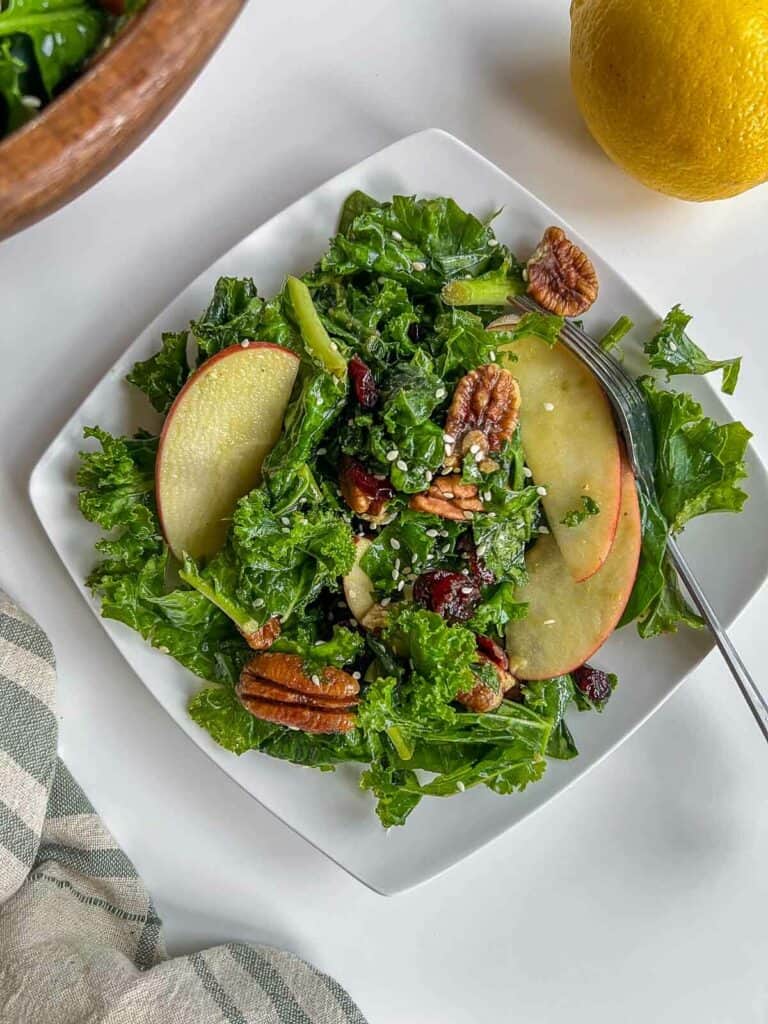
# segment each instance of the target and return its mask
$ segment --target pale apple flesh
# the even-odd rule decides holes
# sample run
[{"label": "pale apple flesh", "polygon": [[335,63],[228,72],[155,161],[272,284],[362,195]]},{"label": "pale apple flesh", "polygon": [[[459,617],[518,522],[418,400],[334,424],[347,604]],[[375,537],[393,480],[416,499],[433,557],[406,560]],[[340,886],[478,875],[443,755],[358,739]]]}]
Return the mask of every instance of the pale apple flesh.
[{"label": "pale apple flesh", "polygon": [[223,546],[237,500],[260,483],[262,462],[281,434],[284,416],[299,368],[299,358],[289,350],[269,343],[252,342],[231,346],[206,361],[186,383],[170,409],[162,431],[156,465],[156,492],[159,517],[167,544],[179,559],[185,553],[195,558],[212,555]]},{"label": "pale apple flesh", "polygon": [[359,563],[372,543],[367,538],[359,537],[356,541],[356,550],[355,561],[350,571],[343,578],[343,588],[346,600],[352,614],[357,621],[362,623],[376,602],[372,582]]},{"label": "pale apple flesh", "polygon": [[518,599],[529,604],[527,618],[507,624],[507,645],[511,671],[522,680],[547,679],[573,671],[589,659],[614,630],[627,604],[636,577],[641,545],[641,519],[634,477],[628,465],[622,460],[621,502],[615,539],[610,554],[599,571],[583,582],[575,581],[553,536],[543,534],[525,556],[529,577],[527,584],[518,591]]},{"label": "pale apple flesh", "polygon": [[[506,348],[518,358],[505,360],[505,364],[518,381],[521,393],[520,425],[523,450],[536,484],[547,489],[542,500],[547,519],[563,557],[576,581],[585,580],[598,571],[608,556],[616,532],[620,499],[620,445],[609,403],[596,379],[585,365],[561,343],[550,346],[538,337],[521,338]],[[561,522],[570,512],[583,510],[583,497],[592,498],[600,512],[586,518],[577,526],[566,526]],[[518,319],[505,317],[491,324],[489,329],[502,329]]]}]

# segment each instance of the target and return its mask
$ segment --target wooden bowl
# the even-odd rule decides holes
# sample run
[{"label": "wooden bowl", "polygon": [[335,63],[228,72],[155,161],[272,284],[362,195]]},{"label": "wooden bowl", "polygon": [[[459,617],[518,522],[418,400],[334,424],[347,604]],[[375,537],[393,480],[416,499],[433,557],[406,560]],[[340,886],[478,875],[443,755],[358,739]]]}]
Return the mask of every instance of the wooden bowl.
[{"label": "wooden bowl", "polygon": [[9,236],[65,205],[120,163],[165,117],[198,75],[247,0],[153,0],[95,64],[28,124],[0,143],[0,239]]}]

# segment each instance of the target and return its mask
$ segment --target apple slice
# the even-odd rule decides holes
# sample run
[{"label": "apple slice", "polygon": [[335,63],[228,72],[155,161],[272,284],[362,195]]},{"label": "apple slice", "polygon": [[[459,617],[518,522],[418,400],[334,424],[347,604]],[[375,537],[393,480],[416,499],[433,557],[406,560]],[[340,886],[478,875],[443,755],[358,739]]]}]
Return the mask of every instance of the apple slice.
[{"label": "apple slice", "polygon": [[355,619],[361,624],[376,602],[374,595],[372,582],[359,564],[372,542],[366,538],[360,537],[356,539],[356,552],[355,561],[349,573],[343,577],[343,589],[347,603]]},{"label": "apple slice", "polygon": [[[517,355],[517,361],[506,360],[507,367],[518,380],[521,392],[520,424],[523,448],[536,483],[548,489],[543,504],[547,518],[561,552],[575,580],[585,580],[597,572],[608,556],[616,531],[620,499],[620,446],[609,403],[596,379],[584,364],[562,344],[550,345],[537,337],[526,337],[505,347]],[[561,522],[570,511],[582,509],[585,495],[599,506],[599,513],[571,528]],[[503,317],[489,325],[489,329],[502,330],[517,322],[518,317]]]},{"label": "apple slice", "polygon": [[281,346],[254,341],[226,348],[208,360],[190,377],[174,401],[163,426],[156,463],[156,495],[159,518],[168,545],[179,559],[185,551],[194,558],[213,555],[224,543],[230,519],[237,500],[259,483],[262,462],[277,440],[299,367],[299,357]]},{"label": "apple slice", "polygon": [[525,557],[529,581],[519,592],[519,599],[529,603],[528,616],[507,626],[507,648],[510,660],[510,669],[518,678],[526,680],[546,679],[567,673],[582,665],[602,644],[614,629],[626,606],[636,577],[641,545],[641,519],[634,477],[627,463],[622,459],[621,499],[617,530],[611,552],[601,569],[586,581],[575,582],[552,534],[542,535]]}]

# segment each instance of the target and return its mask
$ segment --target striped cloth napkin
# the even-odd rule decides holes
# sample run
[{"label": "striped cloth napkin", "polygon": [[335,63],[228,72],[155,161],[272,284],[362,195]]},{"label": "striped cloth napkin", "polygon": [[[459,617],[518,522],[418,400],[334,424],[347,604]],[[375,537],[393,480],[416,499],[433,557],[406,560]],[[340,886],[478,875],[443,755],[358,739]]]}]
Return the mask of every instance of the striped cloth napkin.
[{"label": "striped cloth napkin", "polygon": [[0,1021],[14,1024],[196,1024],[365,1024],[365,1019],[340,984],[292,954],[262,946],[235,942],[186,957],[166,958],[161,923],[149,895],[129,859],[121,851],[56,753],[55,663],[48,636],[0,591]]}]

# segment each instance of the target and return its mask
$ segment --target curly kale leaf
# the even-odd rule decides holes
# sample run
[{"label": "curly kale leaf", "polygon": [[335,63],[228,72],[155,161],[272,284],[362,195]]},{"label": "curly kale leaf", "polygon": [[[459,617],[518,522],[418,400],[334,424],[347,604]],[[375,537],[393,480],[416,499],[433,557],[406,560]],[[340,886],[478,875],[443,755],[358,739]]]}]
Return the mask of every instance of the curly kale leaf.
[{"label": "curly kale leaf", "polygon": [[718,361],[710,360],[705,354],[686,334],[686,329],[692,318],[678,304],[665,317],[659,330],[645,345],[644,350],[652,368],[666,371],[668,380],[672,375],[685,374],[703,375],[718,370],[722,370],[722,392],[732,395],[737,384],[741,363],[741,357]]},{"label": "curly kale leaf", "polygon": [[275,615],[286,621],[302,614],[308,604],[326,587],[336,587],[339,577],[350,571],[355,556],[353,536],[349,525],[333,513],[317,509],[280,515],[273,511],[263,490],[254,490],[239,501],[233,516],[233,522],[227,546],[204,568],[199,568],[192,559],[186,557],[181,577],[228,615],[243,632],[250,633]]},{"label": "curly kale leaf", "polygon": [[438,293],[446,279],[468,274],[476,276],[503,261],[491,228],[461,208],[450,198],[424,199],[396,195],[390,202],[380,203],[360,193],[353,193],[342,212],[340,231],[332,241],[330,249],[321,262],[322,270],[347,277],[364,271],[393,278],[418,293]]},{"label": "curly kale leaf", "polygon": [[188,331],[174,333],[163,333],[161,350],[146,360],[137,362],[125,379],[144,392],[155,409],[164,414],[168,412],[174,400],[188,378],[190,371],[187,359]]}]

